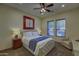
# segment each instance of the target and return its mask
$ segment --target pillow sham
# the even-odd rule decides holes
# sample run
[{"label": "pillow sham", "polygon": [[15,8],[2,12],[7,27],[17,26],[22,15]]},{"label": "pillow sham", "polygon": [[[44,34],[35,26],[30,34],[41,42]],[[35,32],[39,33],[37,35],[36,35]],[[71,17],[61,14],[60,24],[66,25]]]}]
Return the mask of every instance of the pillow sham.
[{"label": "pillow sham", "polygon": [[32,32],[32,35],[35,36],[39,36],[39,33],[37,32]]},{"label": "pillow sham", "polygon": [[28,36],[28,37],[32,36],[32,32],[26,32],[25,31],[24,36]]}]

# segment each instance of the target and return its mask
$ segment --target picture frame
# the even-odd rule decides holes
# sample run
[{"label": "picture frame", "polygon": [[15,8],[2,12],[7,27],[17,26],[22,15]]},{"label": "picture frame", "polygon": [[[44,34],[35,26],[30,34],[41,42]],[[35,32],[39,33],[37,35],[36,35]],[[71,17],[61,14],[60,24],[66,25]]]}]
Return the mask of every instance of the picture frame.
[{"label": "picture frame", "polygon": [[28,16],[23,16],[23,27],[24,31],[26,29],[34,29],[34,23],[35,23],[34,19]]}]

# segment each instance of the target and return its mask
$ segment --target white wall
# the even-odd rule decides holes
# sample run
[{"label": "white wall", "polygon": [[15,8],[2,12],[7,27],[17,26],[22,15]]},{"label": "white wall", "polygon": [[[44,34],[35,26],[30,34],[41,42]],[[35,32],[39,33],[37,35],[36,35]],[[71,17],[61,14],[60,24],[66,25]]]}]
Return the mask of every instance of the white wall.
[{"label": "white wall", "polygon": [[16,28],[17,27],[21,29],[23,28],[23,16],[26,16],[24,15],[29,16],[30,16],[34,18],[35,20],[35,28],[38,28],[36,27],[41,28],[41,23],[40,25],[41,21],[41,20],[36,17],[32,16],[17,9],[6,6],[2,5],[0,5],[0,50],[7,49],[7,48],[11,48],[12,46],[12,39],[10,37],[12,33],[11,32],[11,28]]}]

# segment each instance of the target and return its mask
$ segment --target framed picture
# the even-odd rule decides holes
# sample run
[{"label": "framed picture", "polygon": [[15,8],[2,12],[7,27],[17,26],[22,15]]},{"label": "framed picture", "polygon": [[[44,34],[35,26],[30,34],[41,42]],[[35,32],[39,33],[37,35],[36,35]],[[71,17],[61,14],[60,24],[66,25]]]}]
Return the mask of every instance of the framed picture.
[{"label": "framed picture", "polygon": [[35,22],[33,18],[27,16],[23,16],[23,29],[34,29],[34,24]]}]

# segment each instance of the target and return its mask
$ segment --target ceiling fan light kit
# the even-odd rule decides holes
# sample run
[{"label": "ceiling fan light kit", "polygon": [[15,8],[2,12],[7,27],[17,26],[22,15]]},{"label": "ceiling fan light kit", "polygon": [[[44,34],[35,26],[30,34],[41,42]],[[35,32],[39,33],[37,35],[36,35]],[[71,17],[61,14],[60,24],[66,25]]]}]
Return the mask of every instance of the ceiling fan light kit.
[{"label": "ceiling fan light kit", "polygon": [[43,8],[42,7],[41,12],[45,12],[47,11]]},{"label": "ceiling fan light kit", "polygon": [[42,15],[44,15],[43,11],[41,14]]}]

